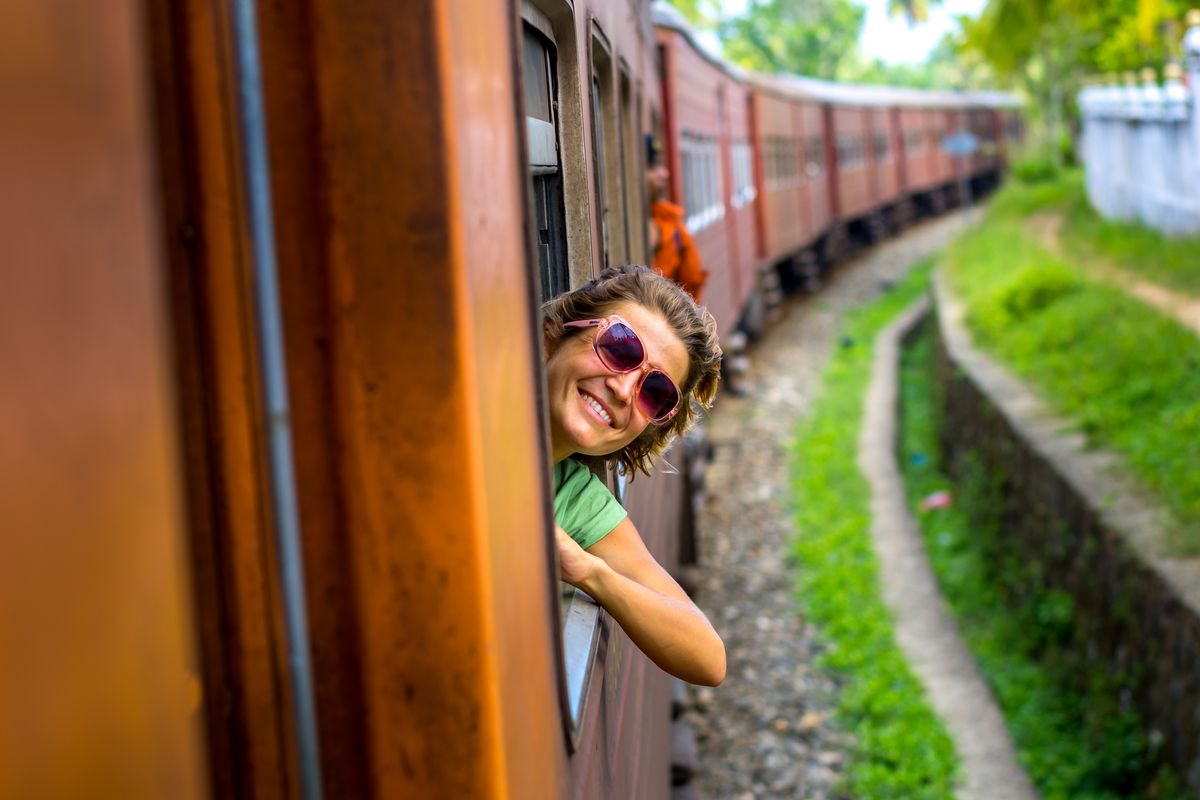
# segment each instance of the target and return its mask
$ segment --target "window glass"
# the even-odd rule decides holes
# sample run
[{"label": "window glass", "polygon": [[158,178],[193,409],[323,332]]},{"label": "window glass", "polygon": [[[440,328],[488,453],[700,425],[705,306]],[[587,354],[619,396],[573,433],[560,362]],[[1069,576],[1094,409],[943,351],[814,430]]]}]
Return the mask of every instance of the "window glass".
[{"label": "window glass", "polygon": [[824,173],[824,140],[820,137],[810,137],[807,141],[805,146],[806,168],[807,177],[811,180],[818,180]]},{"label": "window glass", "polygon": [[607,204],[604,156],[605,150],[605,136],[603,116],[603,99],[599,74],[593,73],[591,98],[592,108],[592,130],[593,162],[595,178],[595,202],[601,230],[602,264],[607,267],[609,263],[610,244],[609,239],[609,210]]},{"label": "window glass", "polygon": [[540,301],[544,301],[569,289],[569,274],[561,166],[559,162],[558,131],[554,112],[556,92],[555,50],[549,40],[527,23],[523,28],[523,92],[526,114],[526,166],[531,179],[530,216],[534,226],[534,247],[538,261]]},{"label": "window glass", "polygon": [[752,202],[756,196],[756,190],[754,182],[751,146],[747,140],[741,139],[734,142],[732,146],[733,192],[731,199],[731,204],[735,208],[740,208]]},{"label": "window glass", "polygon": [[725,208],[721,176],[718,139],[688,132],[684,132],[681,137],[681,154],[683,163],[684,204],[687,228],[694,234],[724,217]]}]

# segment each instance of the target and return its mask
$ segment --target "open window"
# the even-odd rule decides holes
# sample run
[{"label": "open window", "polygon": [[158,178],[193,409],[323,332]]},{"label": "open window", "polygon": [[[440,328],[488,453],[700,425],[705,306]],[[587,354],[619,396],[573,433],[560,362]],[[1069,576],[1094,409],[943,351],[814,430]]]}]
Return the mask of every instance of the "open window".
[{"label": "open window", "polygon": [[633,84],[627,64],[621,61],[619,68],[619,95],[620,157],[624,188],[623,197],[623,262],[645,262],[644,249],[644,240],[640,241],[638,231],[644,231],[644,219],[647,213],[644,206],[644,182],[641,177],[644,173],[640,158],[639,136],[640,124],[639,104],[635,104]]},{"label": "open window", "polygon": [[[591,108],[597,119],[603,119],[603,99],[611,99],[611,74],[606,85],[599,85],[599,75],[580,69],[576,41],[575,18],[569,0],[523,0],[521,7],[521,71],[526,137],[526,167],[529,178],[529,219],[536,258],[536,283],[542,303],[591,279],[594,269],[591,246],[593,198],[589,196],[585,145],[584,106],[594,102],[602,106]],[[570,748],[575,747],[602,626],[600,608],[589,596],[566,584],[558,584],[562,654],[560,689],[565,730]],[[600,216],[605,183],[598,180],[595,207]],[[595,152],[604,154],[604,131],[599,125],[593,134],[601,140]],[[610,113],[616,115],[615,103],[609,103]],[[619,181],[620,165],[615,173]]]},{"label": "open window", "polygon": [[531,182],[530,203],[530,219],[534,229],[534,246],[538,262],[540,301],[545,301],[570,289],[570,278],[567,251],[563,182],[558,133],[556,49],[551,40],[527,22],[523,27],[523,90],[524,94],[528,168]]},{"label": "open window", "polygon": [[623,173],[621,154],[622,138],[618,119],[614,85],[614,63],[611,49],[607,39],[599,28],[593,24],[591,43],[591,104],[593,165],[595,181],[594,200],[599,227],[601,267],[623,263],[628,259],[625,232],[625,200],[621,187]]}]

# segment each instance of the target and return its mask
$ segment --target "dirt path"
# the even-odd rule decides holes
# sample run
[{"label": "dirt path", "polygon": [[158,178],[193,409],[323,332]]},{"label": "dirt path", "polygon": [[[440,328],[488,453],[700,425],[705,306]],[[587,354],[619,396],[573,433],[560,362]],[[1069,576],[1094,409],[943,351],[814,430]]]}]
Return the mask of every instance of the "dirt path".
[{"label": "dirt path", "polygon": [[789,302],[783,318],[753,349],[748,393],[742,397],[724,396],[709,422],[715,457],[706,477],[710,497],[698,520],[703,577],[698,601],[725,639],[729,656],[728,678],[720,689],[694,691],[696,706],[685,714],[697,730],[702,763],[694,785],[699,796],[711,800],[830,797],[852,740],[828,721],[837,687],[833,679],[810,666],[823,644],[795,606],[795,567],[788,561],[794,528],[788,505],[790,488],[789,450],[797,420],[809,409],[822,370],[835,346],[841,318],[849,310],[870,302],[917,263],[941,249],[965,224],[964,215],[954,214],[918,227],[839,267],[821,293]]},{"label": "dirt path", "polygon": [[[1200,336],[1200,298],[1193,298],[1144,279],[1135,273],[1108,262],[1091,259],[1088,265],[1088,272],[1134,296],[1163,313],[1174,318],[1190,330]],[[1060,212],[1040,212],[1029,217],[1026,224],[1042,246],[1058,255],[1063,253],[1059,234],[1064,220]]]}]

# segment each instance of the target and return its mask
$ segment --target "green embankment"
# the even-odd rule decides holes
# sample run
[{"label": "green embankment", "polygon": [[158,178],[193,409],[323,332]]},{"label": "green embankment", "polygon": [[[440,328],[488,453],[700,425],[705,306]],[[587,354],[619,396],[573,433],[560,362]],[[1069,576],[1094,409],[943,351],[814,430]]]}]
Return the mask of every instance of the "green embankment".
[{"label": "green embankment", "polygon": [[1121,707],[1121,677],[1104,674],[1069,650],[1074,609],[1070,595],[1050,589],[1031,590],[1030,564],[1008,548],[1000,537],[990,483],[978,472],[955,486],[940,468],[937,440],[942,406],[933,369],[933,335],[929,324],[903,353],[901,458],[911,507],[934,492],[951,490],[953,505],[925,512],[916,511],[930,559],[944,596],[957,617],[962,632],[1002,709],[1020,759],[1045,800],[1113,800],[1132,797],[1179,798],[1175,779],[1165,771],[1155,774],[1155,747],[1134,713]]},{"label": "green embankment", "polygon": [[931,265],[926,263],[873,305],[849,314],[842,332],[842,345],[824,372],[821,393],[810,415],[801,422],[796,437],[793,484],[798,534],[795,551],[802,566],[800,598],[807,613],[833,643],[822,662],[844,678],[838,710],[841,723],[854,734],[857,743],[845,776],[845,790],[857,798],[950,798],[958,764],[952,741],[928,704],[920,684],[912,674],[894,640],[890,618],[880,595],[877,564],[870,539],[869,490],[855,463],[864,396],[870,376],[872,342],[878,331],[925,289]]},{"label": "green embankment", "polygon": [[[1069,175],[1047,183],[1007,186],[994,200],[982,224],[953,244],[943,256],[952,288],[968,305],[968,323],[978,343],[1028,381],[1094,443],[1120,453],[1133,473],[1158,496],[1176,520],[1171,545],[1177,552],[1200,553],[1200,360],[1200,336],[1118,289],[1093,279],[1087,267],[1096,251],[1121,255],[1124,267],[1185,283],[1200,277],[1200,258],[1183,266],[1171,266],[1166,256],[1200,245],[1168,242],[1145,231],[1098,221],[1076,207],[1079,201],[1079,176]],[[1058,247],[1051,251],[1032,219],[1045,219],[1047,213],[1066,213]]]}]

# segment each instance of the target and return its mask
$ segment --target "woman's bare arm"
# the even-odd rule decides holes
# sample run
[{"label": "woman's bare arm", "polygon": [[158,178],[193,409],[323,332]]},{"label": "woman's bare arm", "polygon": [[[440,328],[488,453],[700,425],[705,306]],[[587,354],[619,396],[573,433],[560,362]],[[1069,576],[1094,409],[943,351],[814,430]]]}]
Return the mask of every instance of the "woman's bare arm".
[{"label": "woman's bare arm", "polygon": [[649,553],[632,523],[626,518],[610,533],[586,551],[556,525],[556,533],[563,580],[584,590],[598,601],[643,652],[663,670],[690,683],[714,686],[723,681],[726,669],[726,655],[723,643],[709,621],[682,589]]}]

